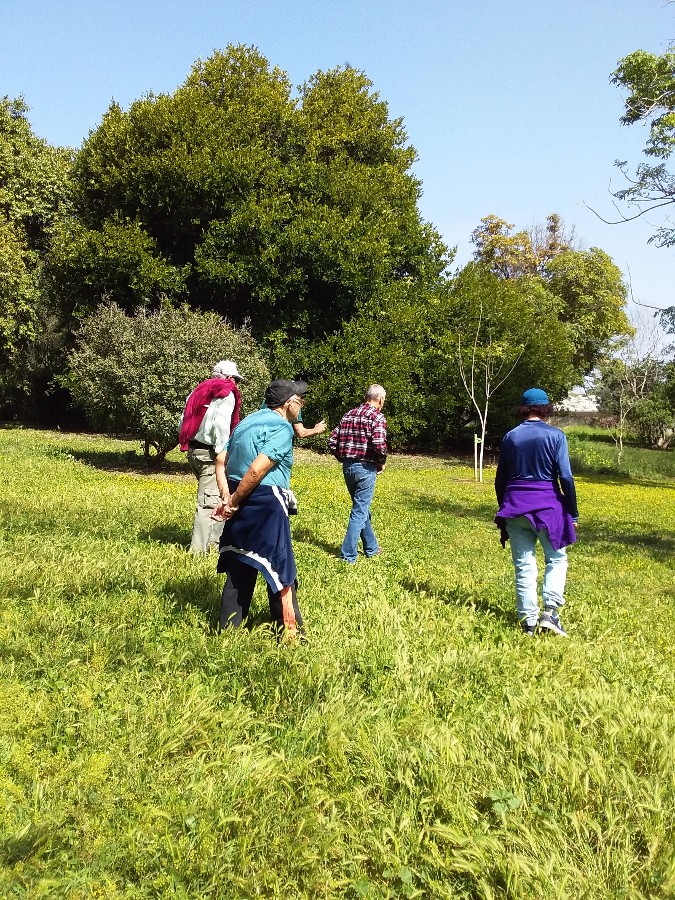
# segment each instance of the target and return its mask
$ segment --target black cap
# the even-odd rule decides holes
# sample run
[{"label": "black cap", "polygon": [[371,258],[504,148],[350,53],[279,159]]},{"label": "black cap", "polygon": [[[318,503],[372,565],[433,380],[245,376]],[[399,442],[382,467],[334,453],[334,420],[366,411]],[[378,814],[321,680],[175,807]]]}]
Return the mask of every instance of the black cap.
[{"label": "black cap", "polygon": [[294,395],[302,396],[309,390],[306,381],[274,380],[267,388],[265,392],[265,405],[273,409],[281,406]]}]

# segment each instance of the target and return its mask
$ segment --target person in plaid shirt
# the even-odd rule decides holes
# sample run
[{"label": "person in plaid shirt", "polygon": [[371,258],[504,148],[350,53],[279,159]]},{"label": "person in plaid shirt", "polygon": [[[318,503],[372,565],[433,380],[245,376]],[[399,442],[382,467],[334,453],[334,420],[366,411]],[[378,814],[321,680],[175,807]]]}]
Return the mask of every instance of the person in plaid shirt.
[{"label": "person in plaid shirt", "polygon": [[340,552],[340,558],[349,563],[356,563],[359,539],[362,541],[365,554],[368,558],[382,553],[372,526],[370,508],[374,494],[377,474],[384,470],[387,453],[386,419],[381,411],[385,401],[386,391],[380,384],[368,387],[363,404],[346,413],[331,434],[328,442],[329,450],[343,465],[344,479],[352,501],[352,507],[346,534]]}]

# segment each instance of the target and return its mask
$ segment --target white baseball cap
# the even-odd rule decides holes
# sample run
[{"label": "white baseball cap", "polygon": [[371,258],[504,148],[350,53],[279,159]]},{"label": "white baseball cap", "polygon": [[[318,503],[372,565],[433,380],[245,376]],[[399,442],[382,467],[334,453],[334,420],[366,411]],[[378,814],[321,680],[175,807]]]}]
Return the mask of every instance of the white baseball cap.
[{"label": "white baseball cap", "polygon": [[245,379],[239,372],[236,362],[229,360],[221,360],[213,367],[212,377],[231,378],[237,381],[243,382]]}]

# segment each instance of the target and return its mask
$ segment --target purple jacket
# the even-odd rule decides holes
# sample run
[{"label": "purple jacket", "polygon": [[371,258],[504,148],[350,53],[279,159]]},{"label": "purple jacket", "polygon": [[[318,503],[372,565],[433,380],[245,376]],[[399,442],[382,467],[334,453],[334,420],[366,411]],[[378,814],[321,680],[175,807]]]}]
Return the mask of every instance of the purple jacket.
[{"label": "purple jacket", "polygon": [[537,532],[546,528],[552,547],[556,550],[574,543],[577,539],[572,516],[565,509],[562,495],[557,485],[549,481],[531,481],[514,479],[507,484],[502,503],[495,518],[495,522],[501,531],[501,542],[504,547],[509,536],[506,530],[506,520],[524,516],[529,520]]}]

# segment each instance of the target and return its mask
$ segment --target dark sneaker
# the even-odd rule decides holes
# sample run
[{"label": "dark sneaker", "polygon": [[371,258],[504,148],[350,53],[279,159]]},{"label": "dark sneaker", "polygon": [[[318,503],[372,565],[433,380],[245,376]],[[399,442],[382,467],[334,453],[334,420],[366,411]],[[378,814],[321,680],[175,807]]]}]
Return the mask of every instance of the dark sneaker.
[{"label": "dark sneaker", "polygon": [[521,621],[520,624],[521,629],[524,635],[530,637],[534,637],[536,633],[537,628],[537,624],[529,624],[525,621]]},{"label": "dark sneaker", "polygon": [[568,637],[567,632],[564,630],[556,613],[548,612],[544,612],[540,619],[539,626],[540,630],[548,630],[562,637]]}]

